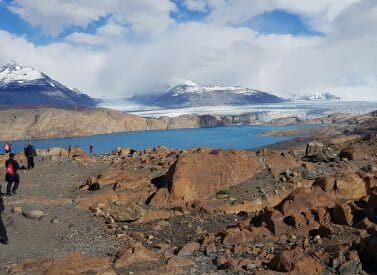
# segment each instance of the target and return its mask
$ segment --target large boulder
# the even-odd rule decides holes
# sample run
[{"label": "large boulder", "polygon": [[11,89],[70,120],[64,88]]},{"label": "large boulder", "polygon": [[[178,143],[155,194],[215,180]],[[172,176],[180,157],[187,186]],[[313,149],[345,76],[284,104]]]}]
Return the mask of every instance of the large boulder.
[{"label": "large boulder", "polygon": [[305,154],[310,157],[313,156],[315,156],[319,154],[323,154],[324,152],[324,146],[323,144],[318,142],[314,140],[315,141],[312,141],[307,144]]},{"label": "large boulder", "polygon": [[326,192],[319,188],[314,187],[310,188],[306,187],[300,187],[291,193],[287,198],[283,200],[281,204],[276,207],[281,210],[285,217],[294,214],[298,212],[302,212],[309,209],[315,209],[319,207],[328,208],[334,208],[336,199],[334,193],[330,193]]},{"label": "large boulder", "polygon": [[287,169],[291,169],[297,167],[301,165],[301,162],[297,161],[292,152],[285,152],[275,151],[268,149],[265,148],[257,152],[257,156],[263,160],[271,173],[276,179],[282,171],[286,171]]},{"label": "large boulder", "polygon": [[366,196],[367,196],[367,188],[365,183],[363,179],[358,175],[354,173],[350,174],[342,174],[336,177],[334,188],[336,192],[337,198],[341,199],[352,200],[358,200]]},{"label": "large boulder", "polygon": [[200,151],[180,156],[176,163],[172,166],[167,175],[168,187],[173,200],[180,200],[186,202],[207,198],[213,195],[220,190],[236,185],[257,174],[262,168],[261,162],[259,161],[254,152],[231,150],[213,150],[209,152]]}]

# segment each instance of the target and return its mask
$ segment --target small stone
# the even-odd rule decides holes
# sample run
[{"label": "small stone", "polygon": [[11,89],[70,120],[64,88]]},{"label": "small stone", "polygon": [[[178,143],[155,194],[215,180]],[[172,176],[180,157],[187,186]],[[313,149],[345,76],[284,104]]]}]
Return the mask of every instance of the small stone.
[{"label": "small stone", "polygon": [[230,197],[229,200],[231,202],[235,202],[238,200],[236,198],[232,197]]},{"label": "small stone", "polygon": [[55,224],[59,223],[60,222],[59,218],[55,217],[51,219],[50,223]]},{"label": "small stone", "polygon": [[129,226],[128,228],[128,225],[122,225],[122,229],[125,231],[128,230]]},{"label": "small stone", "polygon": [[255,269],[256,267],[256,265],[254,264],[249,264],[246,266],[246,270],[251,271]]},{"label": "small stone", "polygon": [[316,235],[314,238],[314,242],[317,243],[321,243],[322,241],[321,237],[319,236],[321,235]]},{"label": "small stone", "polygon": [[20,207],[15,207],[12,209],[12,213],[17,214],[21,214],[22,212],[22,208]]}]

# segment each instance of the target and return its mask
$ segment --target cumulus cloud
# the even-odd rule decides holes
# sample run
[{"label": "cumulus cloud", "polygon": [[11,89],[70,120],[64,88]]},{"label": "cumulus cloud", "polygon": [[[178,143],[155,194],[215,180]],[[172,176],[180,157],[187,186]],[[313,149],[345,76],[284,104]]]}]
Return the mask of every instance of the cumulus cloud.
[{"label": "cumulus cloud", "polygon": [[110,16],[123,23],[128,25],[135,33],[140,34],[158,33],[168,28],[174,21],[169,15],[176,8],[174,4],[168,0],[151,1],[147,0],[108,0],[104,1],[82,0],[55,0],[51,1],[39,0],[14,0],[8,8],[33,26],[39,26],[48,33],[52,35],[57,35],[62,32],[65,27],[72,26],[86,27],[90,23],[100,19],[102,17]]},{"label": "cumulus cloud", "polygon": [[[108,16],[106,22],[93,33],[78,32],[69,34],[61,42],[41,46],[32,44],[24,37],[18,37],[6,31],[0,31],[0,63],[15,60],[35,67],[68,86],[77,88],[93,96],[118,98],[137,94],[161,91],[178,78],[188,79],[200,84],[239,85],[273,92],[280,95],[294,92],[331,91],[341,96],[356,97],[376,97],[375,89],[377,81],[374,60],[377,60],[376,43],[377,3],[373,0],[333,0],[325,1],[311,0],[305,1],[306,5],[292,0],[280,1],[212,0],[184,1],[187,9],[200,10],[205,6],[209,13],[208,18],[199,22],[176,23],[169,14],[178,8],[171,1],[92,1],[93,12],[90,7],[85,16],[70,14],[71,24],[84,25],[101,16]],[[274,9],[282,9],[296,13],[306,20],[312,29],[324,32],[323,36],[307,37],[274,34],[264,35],[236,24],[249,19],[253,16]],[[69,20],[61,19],[66,12],[64,8],[57,17],[56,32],[61,31]],[[36,6],[34,1],[15,0],[11,7],[23,7],[30,13],[26,5]],[[23,17],[33,24],[49,25],[41,20]],[[109,15],[116,5],[117,13]],[[46,8],[38,7],[39,15]],[[64,1],[54,0],[59,5]],[[71,1],[86,4],[85,1]],[[22,10],[16,10],[21,15]]]},{"label": "cumulus cloud", "polygon": [[205,0],[185,0],[183,3],[185,7],[189,10],[193,11],[197,11],[201,12],[206,11],[207,7],[207,1]]}]

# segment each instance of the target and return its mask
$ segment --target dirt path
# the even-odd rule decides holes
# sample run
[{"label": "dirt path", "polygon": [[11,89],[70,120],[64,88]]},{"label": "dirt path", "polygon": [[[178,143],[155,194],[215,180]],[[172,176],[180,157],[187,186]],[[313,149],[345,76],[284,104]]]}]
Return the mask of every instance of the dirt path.
[{"label": "dirt path", "polygon": [[[36,160],[36,167],[32,170],[20,170],[21,182],[17,195],[9,197],[4,196],[5,210],[3,214],[3,220],[8,231],[9,245],[1,245],[0,254],[0,266],[4,267],[22,260],[45,256],[61,256],[73,251],[79,251],[87,255],[101,255],[114,254],[117,250],[119,243],[113,234],[107,234],[104,223],[97,220],[91,212],[77,209],[73,204],[79,193],[78,187],[85,182],[89,175],[96,175],[100,171],[107,168],[103,163],[93,163],[85,165],[67,158],[58,159],[54,161],[39,156]],[[13,207],[21,207],[23,211],[38,209],[44,211],[45,215],[38,219],[29,219],[20,214],[12,213]],[[2,191],[6,189],[6,183],[2,182]]]}]

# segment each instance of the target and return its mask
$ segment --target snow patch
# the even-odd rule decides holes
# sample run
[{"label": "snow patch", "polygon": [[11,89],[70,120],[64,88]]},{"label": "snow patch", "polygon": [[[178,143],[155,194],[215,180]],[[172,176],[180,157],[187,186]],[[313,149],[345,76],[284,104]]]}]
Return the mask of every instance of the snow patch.
[{"label": "snow patch", "polygon": [[0,82],[7,83],[23,81],[24,82],[37,80],[43,78],[43,75],[38,71],[31,67],[23,67],[22,65],[8,64],[0,69]]}]

